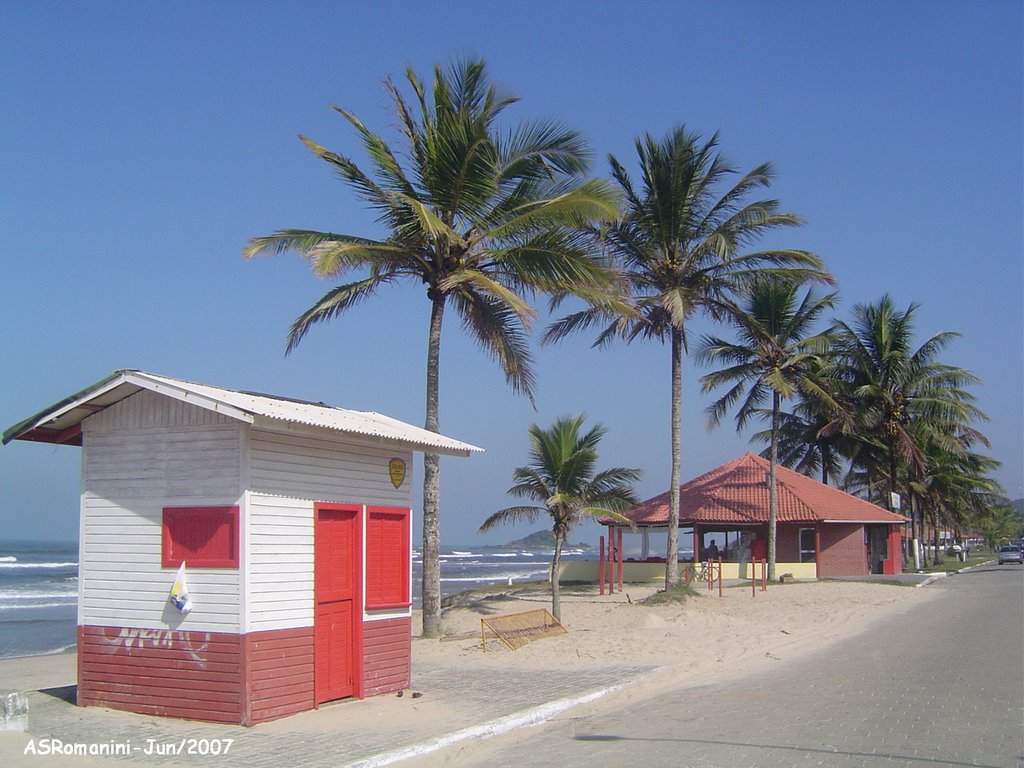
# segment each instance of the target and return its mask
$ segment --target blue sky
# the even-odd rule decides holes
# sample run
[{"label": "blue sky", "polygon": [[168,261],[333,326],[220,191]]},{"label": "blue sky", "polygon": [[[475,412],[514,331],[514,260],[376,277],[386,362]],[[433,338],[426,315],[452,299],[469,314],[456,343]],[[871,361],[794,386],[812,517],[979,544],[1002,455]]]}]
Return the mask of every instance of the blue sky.
[{"label": "blue sky", "polygon": [[[605,175],[609,151],[632,168],[634,138],[645,131],[659,136],[678,122],[707,135],[719,130],[723,152],[742,170],[771,159],[778,174],[771,193],[808,222],[775,243],[819,252],[840,282],[840,315],[889,291],[899,307],[918,301],[918,341],[945,329],[963,334],[942,359],[975,372],[985,383],[977,392],[1002,482],[1010,496],[1022,496],[1023,292],[1022,268],[1022,15],[1020,2],[923,2],[639,3],[589,2],[313,3],[62,3],[15,0],[0,4],[0,66],[2,197],[0,220],[7,245],[0,261],[1,424],[4,428],[119,368],[132,367],[207,383],[329,402],[422,423],[427,302],[419,285],[396,289],[309,335],[293,355],[282,355],[290,321],[327,289],[296,256],[244,261],[240,251],[248,238],[287,226],[379,236],[373,216],[295,137],[299,133],[363,162],[355,135],[329,105],[342,105],[391,138],[394,124],[380,81],[410,65],[426,79],[433,64],[472,54],[486,58],[494,78],[523,99],[505,114],[513,120],[552,116],[586,134],[595,152],[594,175]],[[512,469],[527,460],[526,426],[582,411],[606,425],[605,463],[643,468],[642,497],[662,492],[668,485],[668,349],[653,344],[593,351],[586,336],[537,353],[538,409],[508,390],[497,367],[448,318],[442,349],[441,431],[487,448],[485,455],[443,461],[442,536],[449,543],[478,542],[474,529],[491,512],[507,504]],[[0,523],[4,538],[74,538],[77,533],[80,450],[15,442],[0,449]],[[749,449],[730,423],[709,434],[693,362],[685,370],[684,477],[692,477]],[[502,541],[521,531],[499,531],[487,540]]]}]

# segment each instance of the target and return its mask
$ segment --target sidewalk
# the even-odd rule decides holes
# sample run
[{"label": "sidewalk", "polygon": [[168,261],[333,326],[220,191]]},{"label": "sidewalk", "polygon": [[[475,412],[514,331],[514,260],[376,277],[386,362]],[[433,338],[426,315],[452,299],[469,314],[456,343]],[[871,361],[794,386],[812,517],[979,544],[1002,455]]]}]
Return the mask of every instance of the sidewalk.
[{"label": "sidewalk", "polygon": [[[465,739],[489,735],[540,722],[572,706],[601,697],[654,671],[652,667],[618,667],[571,671],[511,669],[468,669],[415,664],[412,687],[401,696],[391,695],[333,703],[316,710],[250,728],[151,717],[93,707],[74,707],[75,655],[0,661],[0,688],[11,689],[11,681],[25,683],[34,676],[45,690],[30,692],[28,732],[0,732],[0,764],[6,766],[147,766],[206,765],[221,768],[278,768],[287,765],[371,768],[438,749]],[[24,753],[30,741],[38,752],[43,739],[58,739],[65,744],[102,745],[129,745],[129,756],[66,757]],[[222,752],[231,738],[227,754],[157,754],[189,749]]]}]

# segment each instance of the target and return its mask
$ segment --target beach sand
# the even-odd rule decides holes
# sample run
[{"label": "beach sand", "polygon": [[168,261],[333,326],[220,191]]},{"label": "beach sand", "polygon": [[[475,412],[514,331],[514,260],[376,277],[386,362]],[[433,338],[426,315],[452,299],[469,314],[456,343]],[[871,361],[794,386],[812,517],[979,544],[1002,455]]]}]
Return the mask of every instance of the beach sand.
[{"label": "beach sand", "polygon": [[695,686],[756,671],[759,667],[823,648],[840,639],[868,631],[873,620],[934,598],[937,592],[876,583],[822,581],[774,585],[752,596],[750,587],[725,589],[722,597],[698,587],[698,596],[677,604],[645,605],[642,601],[657,591],[657,585],[625,585],[624,591],[602,596],[595,594],[562,594],[562,622],[568,634],[541,639],[512,652],[497,640],[488,640],[486,653],[480,648],[480,617],[550,607],[550,598],[543,589],[478,593],[460,600],[462,606],[446,609],[442,625],[447,635],[466,634],[466,639],[439,641],[416,639],[413,644],[414,659],[440,663],[479,666],[508,666],[570,670],[575,668],[618,665],[662,667],[653,685]]}]

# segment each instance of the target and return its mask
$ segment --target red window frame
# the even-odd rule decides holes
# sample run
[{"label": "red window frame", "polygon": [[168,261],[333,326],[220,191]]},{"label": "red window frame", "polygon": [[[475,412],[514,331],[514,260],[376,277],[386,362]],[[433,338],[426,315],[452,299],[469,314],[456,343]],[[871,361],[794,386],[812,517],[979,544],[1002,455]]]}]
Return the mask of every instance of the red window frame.
[{"label": "red window frame", "polygon": [[[411,509],[394,507],[368,506],[366,518],[366,555],[364,593],[367,610],[402,609],[411,607]],[[383,522],[392,523],[387,532],[383,531]],[[390,534],[390,541],[383,541],[382,536]],[[382,579],[384,572],[388,578]]]},{"label": "red window frame", "polygon": [[178,567],[184,560],[189,568],[239,568],[239,506],[204,506],[199,507],[164,507],[162,513],[162,567]]}]

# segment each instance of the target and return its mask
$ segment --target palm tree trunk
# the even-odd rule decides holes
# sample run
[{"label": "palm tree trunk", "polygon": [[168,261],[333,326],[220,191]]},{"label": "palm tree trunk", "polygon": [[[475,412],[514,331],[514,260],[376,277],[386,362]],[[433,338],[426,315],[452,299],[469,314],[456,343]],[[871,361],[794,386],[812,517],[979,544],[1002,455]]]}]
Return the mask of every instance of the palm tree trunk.
[{"label": "palm tree trunk", "polygon": [[[439,490],[440,480],[439,455],[426,453],[424,457],[423,502],[423,527],[422,616],[424,637],[439,637],[441,632],[440,622],[441,606],[440,579],[440,523]],[[432,305],[428,341],[426,383],[426,408],[425,429],[439,433],[439,360],[441,331],[445,302],[445,296],[431,293]]]},{"label": "palm tree trunk", "polygon": [[941,540],[939,528],[939,519],[938,510],[933,508],[931,516],[933,527],[933,533],[934,557],[933,562],[937,565],[944,562],[943,554],[940,548],[941,544]]},{"label": "palm tree trunk", "polygon": [[926,532],[924,528],[925,518],[925,512],[921,507],[917,495],[911,490],[909,493],[911,507],[913,517],[918,521],[919,543],[922,567],[927,568],[929,564],[929,560],[927,548]]},{"label": "palm tree trunk", "polygon": [[[892,512],[896,512],[893,501],[893,497],[896,492],[896,451],[893,438],[889,436],[887,443],[888,467],[889,471],[888,482],[889,492],[886,496],[886,508]],[[904,553],[904,570],[912,565],[914,571],[920,570],[919,552],[917,542],[916,523],[911,510],[910,519],[911,530],[910,551]]]},{"label": "palm tree trunk", "polygon": [[776,476],[780,403],[780,395],[773,391],[773,399],[770,441],[770,463],[768,483],[769,487],[769,518],[767,552],[767,579],[773,582],[776,578],[776,547],[777,525],[777,493]]},{"label": "palm tree trunk", "polygon": [[560,620],[560,558],[565,538],[565,534],[556,529],[555,532],[555,547],[551,569],[552,614],[556,620]]},{"label": "palm tree trunk", "polygon": [[683,341],[682,330],[673,327],[671,333],[672,362],[671,371],[671,459],[668,528],[665,586],[667,590],[679,585],[678,548],[678,537],[680,506],[681,458],[682,367]]}]

